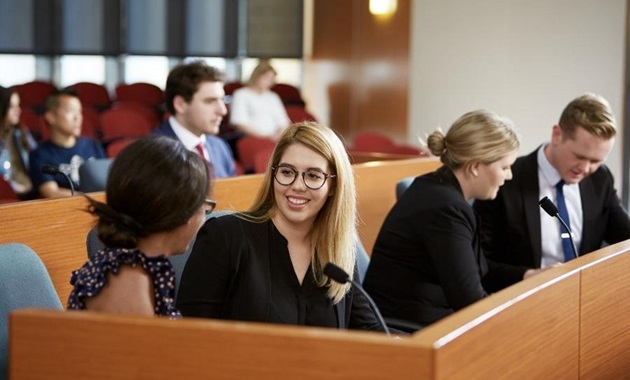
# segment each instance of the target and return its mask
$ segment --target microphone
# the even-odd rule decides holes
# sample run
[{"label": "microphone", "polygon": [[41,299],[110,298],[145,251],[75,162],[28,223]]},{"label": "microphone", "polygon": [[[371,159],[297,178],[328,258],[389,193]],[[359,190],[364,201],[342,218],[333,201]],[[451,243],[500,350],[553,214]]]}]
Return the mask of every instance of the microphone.
[{"label": "microphone", "polygon": [[391,335],[389,329],[376,305],[372,299],[369,295],[357,281],[351,280],[349,275],[341,268],[332,263],[329,263],[324,267],[323,272],[324,274],[334,281],[343,284],[349,282],[365,296],[369,303],[374,313],[384,330],[387,335]]},{"label": "microphone", "polygon": [[559,212],[555,204],[546,196],[539,201],[540,207],[549,215],[552,217],[556,217],[561,223],[564,228],[567,232],[570,240],[573,253],[575,258],[579,257],[578,256],[577,250],[572,237],[572,233],[570,229],[564,220],[560,217]]},{"label": "microphone", "polygon": [[72,197],[75,193],[75,191],[73,182],[67,174],[59,170],[59,169],[52,165],[44,165],[42,168],[42,173],[52,175],[63,175],[69,183]]}]

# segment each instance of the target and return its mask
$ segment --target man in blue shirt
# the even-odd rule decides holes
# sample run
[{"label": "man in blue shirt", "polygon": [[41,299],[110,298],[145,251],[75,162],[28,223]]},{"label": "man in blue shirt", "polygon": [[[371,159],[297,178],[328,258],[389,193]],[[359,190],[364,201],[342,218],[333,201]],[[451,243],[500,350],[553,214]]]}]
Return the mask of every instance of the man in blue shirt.
[{"label": "man in blue shirt", "polygon": [[236,172],[234,158],[228,144],[217,136],[222,119],[228,113],[224,102],[223,75],[219,70],[206,64],[202,61],[195,61],[190,63],[177,65],[170,73],[167,79],[165,92],[167,109],[171,115],[167,121],[153,132],[181,140],[186,148],[199,154],[208,162],[212,176],[216,178],[235,176]]},{"label": "man in blue shirt", "polygon": [[[104,150],[100,142],[80,136],[83,118],[81,103],[76,93],[70,90],[63,90],[52,94],[48,98],[45,105],[46,109],[44,116],[46,122],[50,130],[50,137],[30,153],[30,174],[34,192],[42,198],[60,198],[72,195],[68,177],[73,183],[74,188],[80,189],[79,167],[87,160],[106,157]],[[43,174],[42,169],[45,165],[50,165],[68,176],[48,174]]]}]

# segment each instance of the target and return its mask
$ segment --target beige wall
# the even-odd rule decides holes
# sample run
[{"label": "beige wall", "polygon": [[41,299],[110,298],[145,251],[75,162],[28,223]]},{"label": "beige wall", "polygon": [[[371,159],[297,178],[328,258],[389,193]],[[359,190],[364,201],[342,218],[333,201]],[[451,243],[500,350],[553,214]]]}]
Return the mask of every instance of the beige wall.
[{"label": "beige wall", "polygon": [[[414,0],[412,10],[410,98],[408,139],[413,141],[418,134],[424,135],[440,125],[445,129],[459,116],[467,111],[478,108],[487,108],[512,118],[519,127],[522,135],[522,154],[527,153],[549,138],[552,125],[557,121],[564,106],[573,98],[587,91],[601,94],[609,100],[621,127],[624,86],[625,28],[626,0],[480,0],[472,2],[449,0]],[[607,162],[615,175],[619,189],[621,178],[621,141],[619,137]]]}]

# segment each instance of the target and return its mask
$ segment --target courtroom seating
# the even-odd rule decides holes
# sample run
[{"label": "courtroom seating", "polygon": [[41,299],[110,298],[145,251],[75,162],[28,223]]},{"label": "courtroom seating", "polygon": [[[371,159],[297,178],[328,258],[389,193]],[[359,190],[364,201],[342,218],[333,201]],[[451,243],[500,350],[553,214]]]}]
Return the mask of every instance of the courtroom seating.
[{"label": "courtroom seating", "polygon": [[8,316],[10,312],[23,308],[48,308],[61,310],[62,306],[46,268],[36,253],[26,245],[16,243],[0,244],[0,379],[7,379],[8,347]]},{"label": "courtroom seating", "polygon": [[57,90],[56,86],[50,82],[38,80],[33,81],[18,85],[14,85],[12,88],[20,95],[20,104],[22,108],[29,108],[39,114],[43,114],[45,102],[48,96]]},{"label": "courtroom seating", "polygon": [[113,159],[108,158],[106,159],[93,159],[85,161],[79,168],[79,178],[81,179],[80,190],[84,193],[103,191],[106,189],[107,180],[109,172]]},{"label": "courtroom seating", "polygon": [[43,139],[42,137],[44,133],[43,131],[47,128],[44,121],[42,116],[37,114],[31,108],[21,107],[20,122],[22,124],[28,128],[35,140],[40,141]]},{"label": "courtroom seating", "polygon": [[285,108],[287,115],[292,123],[296,123],[304,121],[310,121],[317,122],[317,119],[309,112],[305,108],[301,106],[293,105],[286,105]]},{"label": "courtroom seating", "polygon": [[81,132],[81,136],[86,137],[97,140],[101,140],[102,136],[102,133],[100,125],[100,115],[97,110],[91,107],[87,107],[83,106],[82,109],[82,116],[83,116]]},{"label": "courtroom seating", "polygon": [[1,175],[0,178],[0,204],[5,203],[17,202],[20,200],[19,199],[13,190],[10,184]]},{"label": "courtroom seating", "polygon": [[110,142],[105,146],[106,154],[108,158],[115,158],[121,150],[131,143],[137,139],[128,137],[127,138],[123,138]]},{"label": "courtroom seating", "polygon": [[397,144],[390,137],[379,132],[363,132],[356,135],[354,140],[354,144],[351,149],[356,151],[375,152],[380,152],[387,153],[387,149],[391,149]]},{"label": "courtroom seating", "polygon": [[416,176],[409,176],[411,177],[406,177],[402,179],[397,182],[395,190],[396,194],[396,200],[398,200],[416,178]]},{"label": "courtroom seating", "polygon": [[224,91],[226,96],[232,96],[234,92],[235,91],[240,88],[244,86],[244,84],[240,82],[226,82],[223,87],[224,87]]},{"label": "courtroom seating", "polygon": [[236,143],[236,148],[240,162],[246,174],[254,172],[256,156],[258,153],[275,148],[275,142],[270,139],[251,136],[242,136]]},{"label": "courtroom seating", "polygon": [[305,103],[298,88],[292,85],[283,83],[276,83],[271,87],[271,91],[273,91],[277,93],[285,106],[292,105],[300,106],[301,107],[305,107]]},{"label": "courtroom seating", "polygon": [[393,146],[387,147],[385,153],[400,154],[404,154],[412,156],[427,156],[426,152],[425,154],[419,147],[417,147],[405,144],[397,144]]},{"label": "courtroom seating", "polygon": [[266,170],[269,161],[273,152],[274,148],[270,146],[263,149],[257,152],[254,158],[254,173],[264,173]]},{"label": "courtroom seating", "polygon": [[141,104],[150,108],[161,114],[162,113],[165,99],[165,95],[163,90],[155,85],[148,83],[139,82],[135,83],[129,84],[122,83],[117,85],[115,90],[117,103],[134,103]]},{"label": "courtroom seating", "polygon": [[106,111],[101,114],[100,119],[102,134],[102,139],[105,144],[121,138],[138,138],[150,134],[155,126],[150,120],[133,108],[127,107],[121,108],[113,108]]},{"label": "courtroom seating", "polygon": [[90,82],[79,82],[67,87],[76,91],[79,98],[83,106],[92,108],[98,111],[103,111],[109,108],[112,103],[108,90],[104,85]]}]

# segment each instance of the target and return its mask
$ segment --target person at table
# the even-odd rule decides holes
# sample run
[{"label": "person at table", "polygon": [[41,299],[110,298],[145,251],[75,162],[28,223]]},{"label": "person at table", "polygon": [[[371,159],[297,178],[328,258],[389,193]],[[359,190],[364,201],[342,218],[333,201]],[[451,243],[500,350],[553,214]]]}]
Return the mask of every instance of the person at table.
[{"label": "person at table", "polygon": [[555,203],[572,232],[572,239],[576,246],[578,256],[592,252],[607,244],[612,244],[630,239],[630,219],[616,192],[613,175],[604,163],[613,146],[617,130],[615,118],[607,100],[598,94],[586,93],[572,100],[564,109],[557,124],[553,125],[550,140],[526,156],[518,158],[514,165],[514,180],[501,189],[496,199],[489,201],[476,201],[474,207],[481,219],[481,226],[484,237],[484,251],[489,259],[509,266],[510,270],[499,273],[486,279],[486,285],[496,292],[536,272],[573,259],[575,255],[571,241],[557,218],[552,218],[538,206],[538,201],[546,196]]},{"label": "person at table", "polygon": [[443,165],[433,172],[417,177],[389,212],[378,235],[363,284],[386,318],[402,321],[419,328],[430,324],[487,296],[481,281],[489,271],[501,269],[491,267],[486,261],[481,249],[478,221],[470,203],[474,199],[493,199],[500,187],[512,177],[510,167],[516,158],[519,147],[519,139],[511,121],[486,110],[477,110],[465,114],[456,120],[445,135],[439,129],[428,136],[428,147],[434,156],[439,156]]},{"label": "person at table", "polygon": [[366,299],[359,293],[351,290],[349,283],[341,284],[332,281],[322,273],[327,262],[335,264],[357,279],[356,250],[355,238],[357,218],[354,177],[350,162],[342,141],[329,127],[304,121],[290,126],[281,136],[273,152],[252,207],[248,211],[209,219],[200,230],[184,270],[178,293],[177,306],[185,317],[199,317],[293,325],[380,330],[380,326]]},{"label": "person at table", "polygon": [[175,273],[167,257],[182,253],[186,250],[205,218],[206,213],[214,208],[215,203],[206,198],[210,187],[207,166],[199,155],[187,149],[181,142],[165,136],[151,135],[135,141],[121,151],[114,161],[109,174],[106,192],[107,205],[86,196],[89,202],[89,211],[98,217],[97,229],[99,237],[106,247],[95,254],[78,270],[73,272],[71,280],[73,288],[68,301],[68,309],[177,317],[182,316],[174,306]]}]

